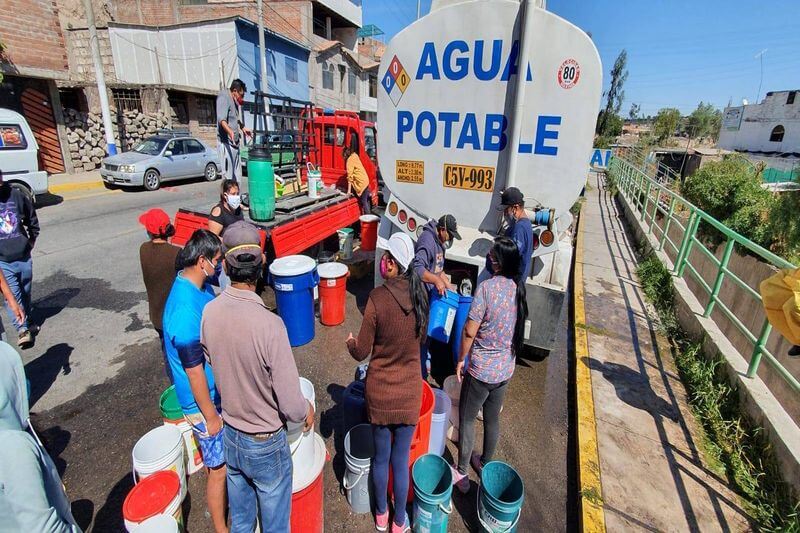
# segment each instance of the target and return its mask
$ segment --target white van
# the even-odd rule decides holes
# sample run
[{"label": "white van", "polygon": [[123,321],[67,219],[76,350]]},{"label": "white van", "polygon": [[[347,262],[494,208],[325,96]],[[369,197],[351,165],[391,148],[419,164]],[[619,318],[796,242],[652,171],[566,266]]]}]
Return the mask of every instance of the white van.
[{"label": "white van", "polygon": [[13,186],[25,189],[29,194],[36,195],[48,193],[48,177],[45,171],[39,170],[38,151],[38,145],[32,131],[25,118],[17,112],[0,107],[0,169],[3,173],[3,179]]}]

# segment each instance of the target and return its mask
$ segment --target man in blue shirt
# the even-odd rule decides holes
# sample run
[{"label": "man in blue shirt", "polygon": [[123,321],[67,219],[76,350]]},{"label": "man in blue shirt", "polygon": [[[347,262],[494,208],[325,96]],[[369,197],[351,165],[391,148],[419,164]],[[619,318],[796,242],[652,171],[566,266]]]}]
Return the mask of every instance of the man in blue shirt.
[{"label": "man in blue shirt", "polygon": [[532,224],[525,211],[523,194],[517,187],[509,187],[502,192],[500,209],[504,211],[504,215],[509,224],[505,235],[510,238],[516,243],[521,255],[520,270],[518,281],[524,281],[530,274],[530,267],[533,249],[533,231]]},{"label": "man in blue shirt", "polygon": [[179,255],[179,260],[183,267],[176,277],[166,302],[163,315],[164,347],[173,376],[176,393],[186,420],[190,424],[197,439],[205,465],[208,469],[207,491],[207,502],[216,533],[227,532],[225,514],[226,502],[226,470],[224,460],[222,422],[219,394],[216,387],[211,367],[207,364],[200,341],[201,321],[204,308],[215,297],[210,281],[216,277],[221,266],[221,246],[219,238],[208,230],[196,230]]}]

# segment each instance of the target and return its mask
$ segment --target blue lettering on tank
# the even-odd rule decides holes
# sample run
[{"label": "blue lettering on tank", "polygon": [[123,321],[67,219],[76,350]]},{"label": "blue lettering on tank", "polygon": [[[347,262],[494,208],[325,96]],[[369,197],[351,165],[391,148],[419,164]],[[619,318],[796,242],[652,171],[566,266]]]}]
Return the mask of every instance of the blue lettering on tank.
[{"label": "blue lettering on tank", "polygon": [[418,68],[417,67],[416,79],[418,80],[423,79],[425,75],[430,75],[432,79],[438,80],[440,79],[440,75],[435,46],[434,42],[426,42],[423,47]]},{"label": "blue lettering on tank", "polygon": [[460,114],[456,112],[440,112],[438,116],[439,121],[443,123],[444,128],[444,139],[443,146],[449,149],[452,145],[452,125],[460,120]]},{"label": "blue lettering on tank", "polygon": [[499,39],[495,39],[492,44],[491,62],[488,70],[484,70],[483,66],[484,50],[484,41],[480,40],[475,42],[474,60],[473,71],[478,80],[487,81],[494,79],[497,75],[499,71],[501,63],[501,57],[503,41]]},{"label": "blue lettering on tank", "polygon": [[442,68],[443,72],[446,78],[450,80],[457,81],[465,78],[469,71],[469,56],[463,55],[453,58],[455,52],[460,52],[463,54],[469,53],[469,47],[466,42],[459,40],[449,42],[443,51]]},{"label": "blue lettering on tank", "polygon": [[500,151],[504,150],[507,144],[507,135],[504,133],[508,125],[508,121],[504,115],[500,114],[486,114],[486,125],[484,133],[483,149],[487,151]]},{"label": "blue lettering on tank", "polygon": [[464,124],[460,133],[456,148],[459,149],[463,149],[467,144],[471,144],[474,150],[479,150],[481,149],[477,123],[476,118],[474,113],[467,113],[464,118]]},{"label": "blue lettering on tank", "polygon": [[[428,146],[432,145],[436,138],[437,128],[436,118],[432,112],[428,111],[424,111],[419,114],[416,126],[416,135],[418,143],[422,146]],[[429,122],[429,131],[427,136],[423,136],[423,126],[425,122]]]},{"label": "blue lettering on tank", "polygon": [[550,139],[557,140],[559,135],[557,130],[551,130],[547,127],[551,125],[556,126],[561,124],[561,116],[549,116],[543,115],[538,117],[534,154],[556,156],[558,152],[557,146],[544,145],[545,141]]},{"label": "blue lettering on tank", "polygon": [[413,128],[413,114],[409,111],[402,110],[398,110],[397,115],[397,144],[403,144],[404,134],[411,131]]}]

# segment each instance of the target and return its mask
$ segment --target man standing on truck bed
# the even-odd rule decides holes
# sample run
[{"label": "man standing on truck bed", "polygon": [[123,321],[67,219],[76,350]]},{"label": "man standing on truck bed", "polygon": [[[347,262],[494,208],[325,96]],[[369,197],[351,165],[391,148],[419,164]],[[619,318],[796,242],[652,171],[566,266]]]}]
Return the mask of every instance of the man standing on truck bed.
[{"label": "man standing on truck bed", "polygon": [[222,172],[225,178],[237,181],[239,176],[240,156],[239,150],[240,142],[240,132],[246,136],[250,136],[250,130],[244,126],[240,116],[246,90],[246,85],[239,79],[234,79],[231,83],[229,90],[223,89],[218,95],[216,101],[216,110],[218,146],[219,159],[222,166]]},{"label": "man standing on truck bed", "polygon": [[[451,243],[453,239],[462,239],[457,230],[457,223],[455,217],[451,214],[445,214],[436,222],[431,220],[424,226],[415,246],[415,253],[412,265],[416,273],[426,284],[429,294],[435,291],[443,296],[450,285],[444,271],[445,245]],[[421,370],[423,378],[427,378],[429,370],[428,352],[431,345],[438,342],[429,338],[421,347]]]}]

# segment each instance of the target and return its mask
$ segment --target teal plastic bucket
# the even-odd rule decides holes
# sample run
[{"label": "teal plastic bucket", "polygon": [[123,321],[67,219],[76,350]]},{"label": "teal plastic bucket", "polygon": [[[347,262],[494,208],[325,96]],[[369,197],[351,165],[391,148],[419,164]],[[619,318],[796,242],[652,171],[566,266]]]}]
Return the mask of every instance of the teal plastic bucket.
[{"label": "teal plastic bucket", "polygon": [[250,201],[250,217],[256,221],[269,221],[275,218],[275,183],[273,166],[269,152],[261,147],[250,148],[249,159],[247,165]]},{"label": "teal plastic bucket", "polygon": [[524,499],[524,486],[521,477],[511,466],[499,461],[493,461],[485,464],[481,472],[481,484],[478,494],[478,515],[481,531],[493,533],[505,533],[516,532]]},{"label": "teal plastic bucket", "polygon": [[448,343],[455,319],[459,303],[459,295],[453,291],[447,290],[444,296],[440,296],[434,289],[431,293],[429,320],[427,333],[428,337],[435,339],[444,343]]},{"label": "teal plastic bucket", "polygon": [[416,460],[412,468],[412,477],[414,497],[413,516],[413,532],[443,533],[447,531],[448,518],[452,511],[451,495],[452,491],[452,475],[450,467],[446,461],[438,455],[426,454]]}]

